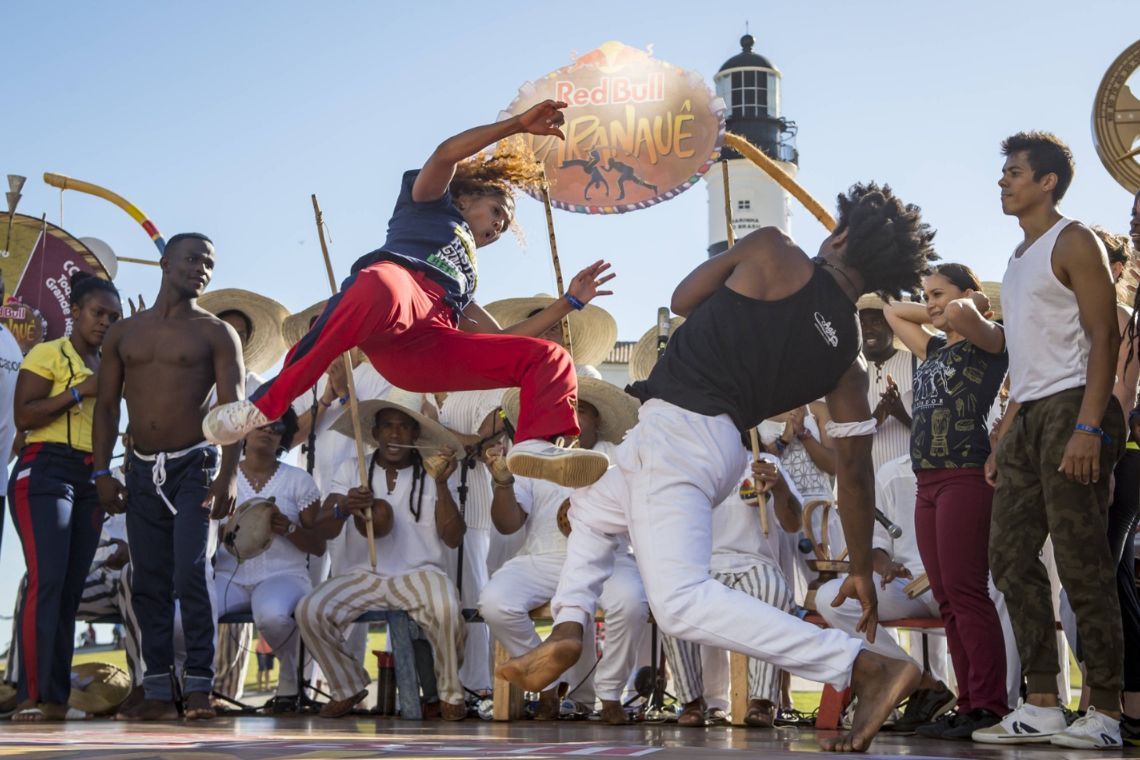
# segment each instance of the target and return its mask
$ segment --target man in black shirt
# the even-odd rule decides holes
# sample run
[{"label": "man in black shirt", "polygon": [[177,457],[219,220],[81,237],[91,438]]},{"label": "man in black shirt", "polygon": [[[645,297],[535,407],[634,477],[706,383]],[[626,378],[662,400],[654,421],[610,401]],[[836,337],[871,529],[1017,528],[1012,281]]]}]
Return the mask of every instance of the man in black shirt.
[{"label": "man in black shirt", "polygon": [[857,185],[839,199],[839,224],[813,261],[777,228],[763,228],[695,269],[674,291],[671,309],[686,318],[647,381],[627,389],[644,401],[639,422],[616,452],[613,466],[600,481],[572,495],[571,532],[562,580],[552,604],[556,626],[546,643],[501,667],[502,676],[530,690],[543,689],[580,656],[583,625],[592,619],[598,591],[612,568],[613,536],[629,532],[655,619],[666,635],[742,652],[811,679],[854,689],[860,704],[851,733],[822,742],[825,750],[864,751],[892,708],[919,683],[919,670],[911,663],[889,659],[863,648],[861,642],[840,631],[818,629],[743,593],[725,587],[710,577],[711,509],[734,488],[745,463],[738,436],[768,417],[825,396],[833,422],[828,427],[838,455],[839,501],[852,567],[834,603],[856,598],[864,610],[858,629],[872,639],[877,622],[871,555],[874,474],[871,465],[871,435],[876,427],[867,400],[868,377],[860,352],[860,330],[854,302],[867,291],[894,297],[916,288],[932,254],[932,231],[920,220],[919,208],[903,204],[889,189],[873,184]]}]

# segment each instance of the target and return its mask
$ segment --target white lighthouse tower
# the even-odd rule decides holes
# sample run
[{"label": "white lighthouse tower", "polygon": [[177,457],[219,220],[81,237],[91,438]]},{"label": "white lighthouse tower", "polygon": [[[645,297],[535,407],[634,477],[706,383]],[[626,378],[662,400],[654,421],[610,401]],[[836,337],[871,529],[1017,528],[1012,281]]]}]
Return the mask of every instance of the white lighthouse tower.
[{"label": "white lighthouse tower", "polygon": [[[798,170],[798,153],[795,146],[796,124],[781,115],[780,88],[781,73],[766,57],[753,52],[754,38],[747,33],[740,41],[742,51],[725,62],[714,77],[716,93],[725,101],[727,130],[749,140],[794,177]],[[759,168],[730,149],[724,148],[721,155],[728,160],[733,227],[737,239],[760,227],[774,226],[790,234],[790,195]],[[727,241],[724,205],[723,173],[720,167],[714,167],[705,174],[709,193],[709,257],[726,250]]]}]

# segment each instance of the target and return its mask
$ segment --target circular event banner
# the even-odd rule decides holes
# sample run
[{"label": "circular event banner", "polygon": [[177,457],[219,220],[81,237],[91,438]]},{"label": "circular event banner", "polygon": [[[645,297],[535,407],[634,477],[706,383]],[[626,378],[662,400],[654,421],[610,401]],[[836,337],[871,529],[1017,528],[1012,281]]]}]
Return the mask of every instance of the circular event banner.
[{"label": "circular event banner", "polygon": [[608,214],[637,210],[668,200],[692,186],[718,157],[725,133],[724,102],[710,90],[703,76],[652,58],[650,53],[616,42],[607,42],[596,49],[575,58],[573,63],[524,86],[500,118],[518,115],[545,99],[567,102],[563,132],[567,137],[523,135],[525,141],[545,167],[552,205],[570,212]]},{"label": "circular event banner", "polygon": [[25,352],[38,342],[62,337],[70,332],[72,320],[69,302],[71,275],[78,271],[84,271],[106,279],[110,279],[100,262],[84,244],[61,228],[34,217],[18,214],[0,213],[0,271],[3,275],[5,294],[9,296],[8,302],[0,306],[0,323],[11,330]]}]

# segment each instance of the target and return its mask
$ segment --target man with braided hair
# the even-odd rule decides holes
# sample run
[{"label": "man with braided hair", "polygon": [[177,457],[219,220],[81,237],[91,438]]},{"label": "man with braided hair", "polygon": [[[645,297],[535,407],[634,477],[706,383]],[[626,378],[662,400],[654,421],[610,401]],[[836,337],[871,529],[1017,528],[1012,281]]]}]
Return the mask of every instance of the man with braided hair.
[{"label": "man with braided hair", "polygon": [[[593,618],[597,596],[613,565],[613,540],[628,531],[655,620],[667,636],[740,652],[812,680],[852,687],[860,702],[850,733],[822,741],[825,750],[864,751],[896,703],[915,689],[921,676],[915,664],[881,656],[842,631],[819,629],[753,597],[719,583],[710,575],[712,506],[723,501],[736,486],[746,458],[739,435],[772,416],[825,396],[832,419],[827,427],[837,453],[840,512],[851,558],[851,572],[839,589],[834,605],[852,597],[863,606],[857,629],[873,641],[877,615],[871,553],[874,478],[870,437],[875,427],[867,399],[868,380],[855,301],[869,291],[890,298],[915,289],[934,255],[930,243],[934,232],[921,221],[919,209],[896,198],[888,186],[857,185],[839,199],[839,223],[813,260],[778,228],[761,228],[691,272],[673,293],[672,310],[688,319],[675,333],[648,379],[626,390],[643,400],[638,422],[613,455],[615,465],[597,483],[572,495],[567,558],[552,606],[556,625],[547,642],[502,666],[499,674],[529,690],[543,688],[580,657],[583,626]],[[787,366],[812,367],[812,373],[786,373]]]},{"label": "man with braided hair", "polygon": [[420,170],[406,171],[383,247],[357,260],[342,286],[307,333],[289,353],[280,374],[257,390],[250,399],[215,407],[202,424],[208,440],[233,444],[252,430],[280,417],[295,398],[313,386],[332,361],[353,347],[360,347],[380,374],[399,387],[418,392],[445,392],[521,386],[522,406],[517,432],[519,442],[507,461],[514,474],[547,479],[572,488],[588,485],[604,474],[609,462],[603,453],[559,446],[560,439],[577,437],[575,370],[568,352],[537,336],[605,291],[599,289],[614,276],[600,259],[572,279],[565,296],[529,319],[504,328],[471,299],[477,283],[476,248],[495,242],[513,221],[513,188],[537,186],[542,173],[533,156],[504,144],[489,158],[482,153],[487,147],[521,133],[562,136],[564,102],[546,100],[518,116],[463,132],[442,142]]}]

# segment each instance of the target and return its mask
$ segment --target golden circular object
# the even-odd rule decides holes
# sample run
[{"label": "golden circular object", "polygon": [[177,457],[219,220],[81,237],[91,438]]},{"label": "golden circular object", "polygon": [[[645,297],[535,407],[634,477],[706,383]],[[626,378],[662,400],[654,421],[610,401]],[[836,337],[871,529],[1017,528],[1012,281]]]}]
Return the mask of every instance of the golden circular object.
[{"label": "golden circular object", "polygon": [[1098,88],[1093,106],[1092,121],[1094,144],[1102,163],[1113,178],[1132,194],[1140,192],[1140,100],[1129,85],[1129,80],[1140,71],[1140,40],[1121,53],[1108,69]]}]

